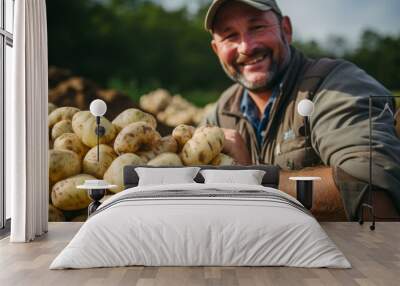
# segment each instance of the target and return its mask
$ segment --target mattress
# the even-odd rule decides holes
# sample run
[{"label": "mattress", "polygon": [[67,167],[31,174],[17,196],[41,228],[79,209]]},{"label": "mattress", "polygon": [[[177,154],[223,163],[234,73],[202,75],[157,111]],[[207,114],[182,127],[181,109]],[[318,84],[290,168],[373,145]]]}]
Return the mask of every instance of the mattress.
[{"label": "mattress", "polygon": [[83,225],[75,236],[50,265],[50,269],[113,267],[141,265],[146,266],[272,266],[350,268],[350,264],[312,215],[294,198],[276,189],[262,186],[230,184],[203,184],[193,183],[187,184],[152,186],[141,186],[128,189],[115,195],[103,203],[99,208]]}]

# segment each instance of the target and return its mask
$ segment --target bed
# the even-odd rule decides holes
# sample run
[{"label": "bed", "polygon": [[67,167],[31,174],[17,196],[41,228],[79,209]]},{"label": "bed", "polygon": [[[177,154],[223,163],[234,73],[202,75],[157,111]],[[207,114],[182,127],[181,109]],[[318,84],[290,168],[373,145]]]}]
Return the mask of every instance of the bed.
[{"label": "bed", "polygon": [[[139,178],[135,166],[127,166],[124,170],[125,190],[105,201],[87,221],[68,245],[55,259],[49,269],[113,267],[141,265],[148,266],[271,266],[348,268],[352,266],[314,218],[298,201],[277,189],[279,182],[279,171],[276,167],[260,165],[248,167],[233,166],[216,168],[220,170],[246,170],[253,169],[265,171],[260,185],[229,183],[204,183],[204,178],[199,172],[192,183],[146,185],[142,186],[138,185]],[[213,169],[216,167],[202,166],[200,170]]]}]

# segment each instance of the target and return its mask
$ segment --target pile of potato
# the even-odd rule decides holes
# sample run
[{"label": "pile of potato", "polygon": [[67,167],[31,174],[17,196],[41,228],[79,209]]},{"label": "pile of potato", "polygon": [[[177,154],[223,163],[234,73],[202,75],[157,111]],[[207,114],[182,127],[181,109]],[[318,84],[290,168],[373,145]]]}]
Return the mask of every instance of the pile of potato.
[{"label": "pile of potato", "polygon": [[211,111],[215,105],[214,103],[210,103],[203,108],[199,108],[194,105],[179,95],[172,96],[166,89],[158,89],[140,97],[140,108],[156,116],[159,121],[169,126],[175,127],[181,124],[194,125],[196,126],[200,124],[207,113]]},{"label": "pile of potato", "polygon": [[130,165],[171,166],[212,165],[230,165],[235,164],[234,160],[221,152],[224,144],[224,133],[220,128],[211,126],[204,126],[197,128],[183,124],[177,126],[169,136],[162,137],[157,130],[157,122],[154,116],[137,109],[131,108],[122,112],[111,122],[105,117],[101,117],[101,124],[105,129],[105,135],[100,138],[99,147],[100,161],[97,163],[97,137],[95,133],[96,123],[95,117],[88,111],[82,111],[74,107],[57,107],[50,103],[49,110],[50,143],[49,160],[49,174],[50,194],[49,221],[63,221],[67,219],[74,221],[85,220],[86,209],[91,201],[87,194],[86,190],[80,190],[75,187],[90,179],[102,179],[119,187],[111,190],[111,194],[123,191],[123,166]]}]

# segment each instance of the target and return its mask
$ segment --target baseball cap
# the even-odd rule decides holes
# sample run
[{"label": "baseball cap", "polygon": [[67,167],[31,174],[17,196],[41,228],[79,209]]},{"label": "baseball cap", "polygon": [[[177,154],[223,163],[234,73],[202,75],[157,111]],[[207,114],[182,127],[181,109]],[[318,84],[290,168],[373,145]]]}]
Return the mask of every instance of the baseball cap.
[{"label": "baseball cap", "polygon": [[205,18],[205,28],[206,30],[211,32],[212,30],[214,20],[219,8],[225,3],[229,1],[234,2],[232,1],[236,1],[244,3],[262,11],[267,11],[271,10],[282,16],[282,13],[275,0],[213,0],[209,8]]}]

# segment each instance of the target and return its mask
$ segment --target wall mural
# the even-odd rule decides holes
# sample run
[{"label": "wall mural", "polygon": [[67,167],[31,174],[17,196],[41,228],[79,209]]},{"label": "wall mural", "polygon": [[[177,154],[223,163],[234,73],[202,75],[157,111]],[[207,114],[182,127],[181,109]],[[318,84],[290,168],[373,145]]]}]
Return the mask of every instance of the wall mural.
[{"label": "wall mural", "polygon": [[[194,13],[184,10],[170,11],[151,1],[85,1],[47,1],[49,50],[49,194],[49,221],[86,221],[87,209],[91,201],[86,190],[76,188],[87,180],[104,180],[117,187],[108,190],[105,199],[123,190],[122,168],[127,165],[170,166],[256,164],[275,164],[288,174],[313,175],[306,168],[322,165],[331,159],[319,157],[313,150],[316,146],[310,135],[308,117],[299,115],[296,110],[301,97],[285,106],[291,113],[270,109],[271,119],[256,123],[264,129],[254,134],[244,131],[256,121],[244,101],[240,102],[240,112],[223,110],[217,119],[215,112],[216,103],[224,90],[232,84],[231,78],[240,82],[240,77],[223,70],[210,45],[211,37],[202,26],[208,2]],[[400,38],[389,38],[367,30],[362,37],[360,47],[346,54],[346,58],[360,66],[394,92],[400,90],[399,81],[395,76],[400,73],[391,58],[399,56],[395,45],[386,45],[387,41],[400,42]],[[327,202],[326,210],[332,212],[327,216],[315,214],[322,219],[356,219],[354,206],[341,203],[340,196],[321,198],[321,204]],[[107,111],[100,121],[105,130],[99,141],[99,163],[97,151],[96,119],[88,107],[96,99],[102,99],[107,105]],[[325,50],[315,42],[304,42],[297,40],[292,45],[310,57],[335,56],[331,50]],[[293,185],[286,176],[282,180],[282,189],[293,195]],[[396,132],[400,137],[400,111],[389,110],[397,123]],[[369,143],[365,136],[360,136],[359,146],[364,153]],[[376,54],[382,55],[381,62],[385,68],[375,65]],[[268,133],[277,135],[267,145]],[[336,186],[346,188],[346,183],[339,182]],[[220,127],[234,130],[227,131],[215,126],[218,121]],[[322,184],[320,188],[325,189],[330,186]],[[248,124],[241,120],[247,116]],[[228,144],[236,140],[241,144]],[[273,124],[268,125],[269,120],[275,120]],[[368,178],[360,178],[365,184]],[[244,138],[238,140],[238,133]],[[331,135],[332,142],[337,138]],[[256,147],[263,144],[265,148]]]}]

